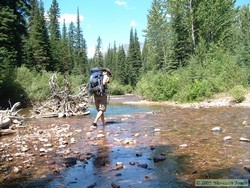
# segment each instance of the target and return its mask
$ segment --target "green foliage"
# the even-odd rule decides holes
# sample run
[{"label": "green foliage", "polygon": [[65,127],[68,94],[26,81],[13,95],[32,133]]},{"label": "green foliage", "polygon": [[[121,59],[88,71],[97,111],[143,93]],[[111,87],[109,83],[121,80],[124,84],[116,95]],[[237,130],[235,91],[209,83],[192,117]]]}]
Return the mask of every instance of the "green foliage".
[{"label": "green foliage", "polygon": [[68,80],[71,85],[71,90],[72,94],[76,94],[78,93],[80,89],[80,85],[83,85],[81,84],[86,83],[85,78],[81,75],[70,75],[69,77],[68,75]]},{"label": "green foliage", "polygon": [[25,63],[27,67],[40,71],[44,70],[49,67],[50,58],[49,39],[48,41],[49,36],[47,31],[44,14],[43,5],[39,6],[38,2],[35,0],[32,2],[31,11],[31,15],[32,15],[29,19],[31,27],[28,31],[29,36],[25,41],[25,57],[26,63]]},{"label": "green foliage", "polygon": [[111,95],[123,95],[127,93],[131,93],[133,90],[133,88],[129,85],[123,85],[118,82],[119,81],[113,80],[112,80],[109,85],[108,87]]},{"label": "green foliage", "polygon": [[137,82],[140,77],[140,70],[142,66],[141,55],[139,40],[137,36],[137,30],[133,31],[132,27],[130,33],[130,41],[127,58],[127,62],[126,68],[128,69],[124,71],[126,71],[129,73],[127,79],[128,77],[128,83],[126,84],[129,84],[133,86],[135,86]]},{"label": "green foliage", "polygon": [[160,72],[150,72],[143,76],[141,80],[137,83],[136,92],[146,98],[146,99],[155,101],[162,100],[172,100],[176,101],[183,102],[199,101],[209,97],[218,92],[227,92],[231,88],[237,85],[247,86],[247,80],[248,74],[246,70],[238,65],[234,57],[228,53],[215,47],[208,52],[204,56],[201,64],[201,58],[197,56],[192,57],[189,62],[189,66],[179,69],[171,74]]},{"label": "green foliage", "polygon": [[236,19],[237,19],[235,30],[236,36],[238,40],[236,40],[235,47],[236,45],[235,49],[237,56],[237,61],[239,65],[248,67],[249,69],[250,65],[250,26],[249,22],[250,18],[250,5],[246,6],[244,6],[239,9],[238,14]]},{"label": "green foliage", "polygon": [[238,103],[239,103],[245,100],[246,89],[241,85],[237,85],[233,87],[229,92],[232,97],[233,97],[233,101],[237,102]]},{"label": "green foliage", "polygon": [[155,101],[168,100],[172,98],[177,91],[176,88],[177,90],[178,77],[175,75],[170,76],[162,72],[154,73],[156,72],[148,72],[147,74],[143,76],[141,80],[138,83],[136,89],[136,93],[140,94],[141,95],[147,99]]},{"label": "green foliage", "polygon": [[[23,89],[30,101],[41,101],[45,100],[51,95],[50,91],[49,80],[52,76],[55,73],[44,71],[40,73],[31,70],[23,66],[17,69],[17,73],[16,82],[17,83],[22,86]],[[83,80],[81,76],[70,76],[66,78],[71,85],[70,92],[75,95],[79,91],[79,87],[82,83],[82,79]],[[64,86],[64,76],[58,73],[59,74],[56,74],[57,79],[57,83],[60,88]]]},{"label": "green foliage", "polygon": [[48,81],[50,77],[52,74],[51,72],[50,74],[44,71],[42,73],[38,73],[34,71],[30,71],[29,69],[25,67],[20,67],[22,68],[17,69],[17,73],[16,82],[20,84],[24,89],[27,94],[29,99],[32,101],[41,101],[46,99],[50,94],[49,83]]}]

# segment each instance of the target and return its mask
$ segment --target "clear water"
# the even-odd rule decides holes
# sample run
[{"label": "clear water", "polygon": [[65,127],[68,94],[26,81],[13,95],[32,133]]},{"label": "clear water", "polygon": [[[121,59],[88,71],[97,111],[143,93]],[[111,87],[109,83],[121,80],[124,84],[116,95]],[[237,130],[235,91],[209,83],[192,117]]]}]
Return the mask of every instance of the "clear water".
[{"label": "clear water", "polygon": [[[138,113],[142,113],[149,112],[159,109],[162,109],[162,107],[147,106],[143,106],[133,105],[135,106],[130,105],[114,104],[109,104],[105,113],[105,115],[106,117],[119,116],[133,115]],[[91,116],[95,116],[97,112],[97,111],[94,105],[92,103],[90,106],[90,114]]]}]

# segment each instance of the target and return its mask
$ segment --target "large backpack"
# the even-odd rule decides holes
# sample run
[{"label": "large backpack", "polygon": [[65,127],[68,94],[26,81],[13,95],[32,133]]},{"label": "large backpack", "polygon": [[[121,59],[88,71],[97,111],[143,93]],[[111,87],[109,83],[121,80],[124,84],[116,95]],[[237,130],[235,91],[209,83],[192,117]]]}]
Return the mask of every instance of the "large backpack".
[{"label": "large backpack", "polygon": [[103,70],[97,67],[90,69],[90,77],[88,91],[90,97],[92,94],[101,95],[104,93],[103,78]]}]

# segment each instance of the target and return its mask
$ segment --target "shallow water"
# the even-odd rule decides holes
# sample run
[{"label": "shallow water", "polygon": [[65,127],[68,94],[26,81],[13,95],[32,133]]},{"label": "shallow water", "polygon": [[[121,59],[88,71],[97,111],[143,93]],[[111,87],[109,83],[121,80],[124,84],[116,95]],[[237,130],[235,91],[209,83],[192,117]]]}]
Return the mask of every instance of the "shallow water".
[{"label": "shallow water", "polygon": [[[158,109],[164,107],[133,106],[117,104],[110,104],[107,111],[107,127],[100,126],[94,130],[90,130],[89,126],[96,113],[92,105],[90,116],[57,119],[33,120],[29,122],[31,127],[48,127],[52,125],[71,124],[70,131],[81,130],[83,132],[73,133],[77,143],[67,145],[68,153],[60,153],[62,149],[56,149],[52,152],[48,152],[44,157],[36,153],[33,157],[16,157],[11,161],[6,162],[6,158],[1,158],[1,176],[7,176],[2,181],[1,185],[9,187],[13,186],[18,187],[80,187],[111,187],[111,184],[123,187],[194,187],[194,179],[250,179],[250,173],[244,170],[244,166],[250,166],[250,143],[238,141],[240,137],[250,138],[250,109],[242,108],[220,108],[186,109],[168,107],[163,110]],[[23,159],[32,158],[30,167],[23,168],[17,174],[10,174],[14,166],[21,166]],[[165,160],[157,163],[152,160],[156,156],[166,156]],[[222,127],[222,132],[211,132],[212,127]],[[4,154],[14,152],[10,147],[0,151]],[[122,162],[124,166],[120,169],[116,169],[116,162]],[[223,141],[224,136],[231,136],[231,140]],[[27,134],[28,130],[22,130],[18,135]],[[1,137],[0,143],[9,140],[5,137]],[[74,161],[65,166],[67,160]],[[80,160],[81,155],[89,157]],[[25,153],[32,153],[32,148]],[[102,133],[102,138],[96,138]],[[48,167],[44,167],[45,161]],[[53,160],[52,164],[47,162]],[[29,175],[25,174],[28,170]],[[57,139],[54,144],[56,146]]]}]

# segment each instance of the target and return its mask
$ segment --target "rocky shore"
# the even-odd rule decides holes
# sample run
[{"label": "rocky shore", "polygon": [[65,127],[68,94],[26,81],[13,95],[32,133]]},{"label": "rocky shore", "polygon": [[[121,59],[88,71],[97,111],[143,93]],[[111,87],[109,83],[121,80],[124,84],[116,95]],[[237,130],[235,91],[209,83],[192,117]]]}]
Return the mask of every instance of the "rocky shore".
[{"label": "rocky shore", "polygon": [[245,95],[245,99],[243,102],[239,103],[234,102],[232,98],[232,97],[229,96],[225,94],[219,94],[210,99],[207,99],[201,102],[183,103],[172,102],[166,101],[160,102],[156,102],[144,100],[140,100],[140,97],[137,97],[137,100],[131,101],[124,101],[123,104],[144,105],[158,105],[171,106],[183,108],[200,108],[219,107],[241,107],[250,108],[250,93],[249,93]]}]

